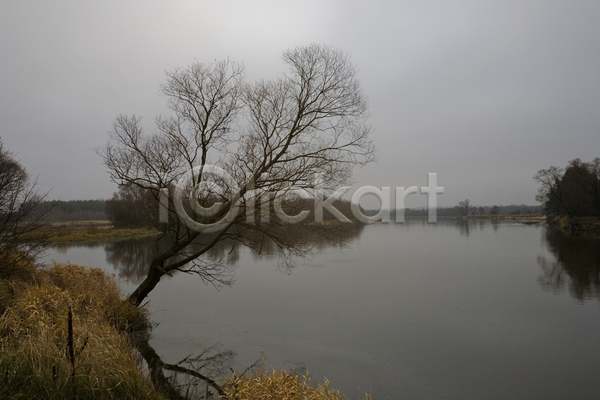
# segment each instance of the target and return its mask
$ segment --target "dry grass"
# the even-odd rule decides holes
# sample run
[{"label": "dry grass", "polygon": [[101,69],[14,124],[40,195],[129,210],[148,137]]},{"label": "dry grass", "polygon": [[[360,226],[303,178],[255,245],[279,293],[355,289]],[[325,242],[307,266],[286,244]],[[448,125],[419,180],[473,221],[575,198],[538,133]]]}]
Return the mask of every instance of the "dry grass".
[{"label": "dry grass", "polygon": [[51,243],[70,243],[83,242],[106,241],[112,241],[130,239],[155,235],[159,233],[159,231],[139,228],[134,229],[99,229],[77,230],[58,230],[50,233],[47,241]]},{"label": "dry grass", "polygon": [[[107,276],[103,271],[69,264],[55,264],[51,269],[37,270],[30,281],[0,281],[0,399],[165,399],[163,395],[156,390],[148,377],[141,372],[126,332],[146,328],[148,321],[142,310],[122,301],[118,286],[113,277]],[[265,399],[341,400],[347,398],[335,390],[330,389],[328,381],[312,388],[309,376],[300,377],[293,372],[261,371],[251,376],[233,377],[223,381],[224,400]],[[72,310],[72,335],[69,335],[69,309]]]},{"label": "dry grass", "polygon": [[[147,320],[138,309],[121,300],[119,291],[115,281],[99,270],[70,265],[56,265],[50,269],[39,271],[36,277],[37,283],[11,282],[4,281],[0,289],[0,301],[4,310],[0,322],[0,398],[37,399],[76,399],[160,399],[148,378],[143,376],[138,366],[125,330],[144,326]],[[75,366],[75,380],[71,362],[68,356],[68,311],[70,307],[73,314],[73,342]]]},{"label": "dry grass", "polygon": [[6,252],[1,256],[2,260],[0,266],[0,280],[10,279],[27,280],[31,280],[34,275],[36,274],[37,268],[35,264],[35,256],[24,251],[14,251]]},{"label": "dry grass", "polygon": [[548,223],[559,228],[563,231],[567,233],[580,232],[587,232],[596,234],[600,233],[600,218],[596,217],[575,217],[575,218],[564,216],[553,216],[548,218]]},{"label": "dry grass", "polygon": [[[269,373],[262,370],[250,377],[246,376],[238,377],[234,376],[225,380],[223,386],[224,398],[228,400],[247,400],[270,399],[305,400],[341,400],[348,399],[337,391],[329,388],[329,383],[326,379],[323,384],[318,385],[314,387],[310,386],[310,376],[299,377],[296,373],[287,371],[283,368],[281,372],[273,371]],[[370,396],[366,394],[366,399],[370,400]]]}]

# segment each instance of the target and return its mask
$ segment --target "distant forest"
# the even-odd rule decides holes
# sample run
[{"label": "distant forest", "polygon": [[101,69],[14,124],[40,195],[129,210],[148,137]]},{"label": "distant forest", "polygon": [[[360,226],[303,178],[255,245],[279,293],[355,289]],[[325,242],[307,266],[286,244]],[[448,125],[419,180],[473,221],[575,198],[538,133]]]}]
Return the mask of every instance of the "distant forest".
[{"label": "distant forest", "polygon": [[74,200],[68,201],[54,200],[52,201],[45,201],[41,203],[41,206],[45,208],[50,208],[50,211],[44,215],[43,220],[45,222],[87,221],[92,220],[107,220],[108,218],[105,210],[106,200]]},{"label": "distant forest", "polygon": [[[64,201],[58,200],[42,202],[42,206],[52,209],[45,215],[43,219],[46,222],[84,221],[93,220],[113,220],[123,218],[121,214],[112,212],[113,203],[123,201],[119,198],[108,201],[111,205],[111,209],[108,214],[106,211],[107,200],[78,200]],[[542,210],[541,206],[522,205],[511,205],[507,206],[495,206],[473,207],[469,208],[469,215],[508,215],[512,214],[531,215],[541,214]],[[464,210],[455,206],[456,207],[437,208],[437,216],[457,216],[464,215]],[[419,208],[410,209],[408,207],[405,211],[405,216],[427,216],[427,209]],[[379,210],[367,210],[366,214],[372,215],[376,214]],[[344,210],[344,215],[351,215],[349,210]],[[392,209],[392,217],[394,217],[394,212]],[[139,225],[137,224],[124,224],[127,225]]]},{"label": "distant forest", "polygon": [[[476,206],[468,208],[468,215],[533,215],[542,214],[542,210],[541,206],[523,205],[493,206]],[[465,208],[456,206],[455,207],[437,208],[437,216],[465,216]],[[405,216],[428,216],[428,209],[413,209],[407,208],[405,211]]]}]

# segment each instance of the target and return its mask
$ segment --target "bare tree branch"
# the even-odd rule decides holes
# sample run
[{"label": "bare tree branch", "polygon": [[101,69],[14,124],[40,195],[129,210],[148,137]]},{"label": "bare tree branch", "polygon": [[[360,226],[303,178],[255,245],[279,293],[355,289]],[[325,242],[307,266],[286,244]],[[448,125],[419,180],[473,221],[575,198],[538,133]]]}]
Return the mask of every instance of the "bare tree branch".
[{"label": "bare tree branch", "polygon": [[36,181],[29,183],[29,176],[26,171],[15,159],[13,154],[4,148],[2,141],[0,139],[0,279],[10,278],[18,274],[25,274],[29,272],[34,260],[43,252],[48,233],[41,231],[43,216],[50,211],[50,207],[42,205],[45,195],[40,195],[36,189]]},{"label": "bare tree branch", "polygon": [[[349,56],[331,47],[312,45],[283,52],[283,60],[290,68],[289,73],[275,80],[246,84],[242,65],[227,60],[206,64],[198,63],[167,73],[167,82],[160,87],[174,116],[156,118],[156,132],[144,134],[139,117],[120,116],[116,119],[106,147],[97,151],[103,158],[112,180],[120,184],[134,185],[151,191],[157,201],[165,189],[172,195],[163,210],[168,217],[162,230],[171,243],[152,260],[147,277],[130,296],[130,301],[139,305],[165,274],[175,271],[195,273],[208,283],[225,286],[233,281],[225,262],[207,258],[210,249],[226,239],[260,252],[268,241],[279,252],[282,265],[291,267],[294,258],[308,255],[312,246],[297,233],[315,232],[333,239],[335,229],[305,222],[294,228],[281,225],[269,202],[290,203],[289,194],[291,190],[332,191],[350,183],[353,168],[374,161],[375,148],[370,137],[371,129],[368,123],[368,104]],[[257,210],[269,222],[249,223],[245,217]],[[219,222],[221,231],[208,235],[200,232],[199,226],[210,226]],[[219,168],[228,178],[217,176],[209,166],[211,160],[219,160]],[[239,214],[231,213],[238,207],[242,209]],[[183,194],[175,200],[174,192]]]}]

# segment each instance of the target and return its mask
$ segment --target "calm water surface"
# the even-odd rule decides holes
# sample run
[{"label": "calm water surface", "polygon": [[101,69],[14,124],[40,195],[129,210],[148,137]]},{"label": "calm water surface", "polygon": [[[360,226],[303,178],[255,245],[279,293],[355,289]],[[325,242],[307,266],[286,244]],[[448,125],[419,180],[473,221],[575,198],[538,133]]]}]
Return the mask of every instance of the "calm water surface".
[{"label": "calm water surface", "polygon": [[[277,270],[277,255],[257,256],[242,248],[229,256],[237,267],[235,285],[219,290],[203,285],[195,276],[179,275],[164,279],[150,296],[148,306],[157,325],[151,343],[167,362],[175,362],[214,343],[237,352],[236,367],[240,371],[257,359],[263,349],[268,367],[308,368],[314,378],[326,377],[334,387],[354,399],[369,393],[376,399],[435,399],[444,397],[466,399],[598,399],[600,386],[600,240],[587,236],[570,238],[541,225],[493,224],[488,221],[464,223],[445,221],[432,225],[419,220],[400,225],[371,225],[356,233],[348,248],[341,250],[318,244],[312,258],[300,261],[290,275]],[[152,253],[151,243],[143,241],[68,247],[50,250],[45,259],[98,267],[120,276],[124,292],[131,291],[144,276],[146,261]]]}]

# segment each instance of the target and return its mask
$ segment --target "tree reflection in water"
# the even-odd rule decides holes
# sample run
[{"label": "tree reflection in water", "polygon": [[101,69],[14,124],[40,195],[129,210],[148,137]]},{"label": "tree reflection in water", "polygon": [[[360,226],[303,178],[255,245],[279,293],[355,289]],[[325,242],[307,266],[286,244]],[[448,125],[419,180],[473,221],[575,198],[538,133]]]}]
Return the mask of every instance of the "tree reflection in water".
[{"label": "tree reflection in water", "polygon": [[[226,377],[230,376],[234,364],[235,352],[228,350],[222,350],[215,346],[203,349],[196,355],[190,355],[178,362],[173,364],[164,362],[161,357],[149,343],[150,335],[148,331],[131,334],[131,341],[147,365],[150,377],[154,385],[170,399],[180,400],[195,399],[216,399],[223,395],[223,390],[220,382]],[[262,366],[262,358],[253,364],[237,375],[242,375],[249,371]]]},{"label": "tree reflection in water", "polygon": [[146,238],[135,239],[105,243],[105,249],[107,262],[118,272],[118,276],[136,284],[146,277],[148,268],[152,259],[156,253],[157,240],[153,237],[144,237]]},{"label": "tree reflection in water", "polygon": [[545,232],[544,238],[550,251],[555,256],[555,260],[550,260],[544,256],[538,256],[538,263],[542,270],[539,281],[543,289],[557,293],[567,287],[571,296],[581,302],[591,299],[600,299],[600,237],[592,234],[566,234],[558,229],[548,227]]},{"label": "tree reflection in water", "polygon": [[498,231],[498,227],[501,222],[497,220],[477,219],[458,219],[454,220],[446,221],[459,229],[459,232],[461,236],[469,237],[472,232],[475,232],[475,230],[483,231],[485,229],[492,227],[494,231]]},{"label": "tree reflection in water", "polygon": [[[126,279],[134,284],[141,282],[147,275],[148,268],[154,256],[159,250],[168,246],[164,238],[147,237],[144,238],[114,242],[104,244],[108,263],[116,270],[119,278]],[[337,233],[335,243],[330,239],[317,235],[303,237],[314,250],[322,250],[329,247],[337,247],[342,248],[359,237],[364,229],[364,225],[356,223],[349,225],[341,225]],[[230,274],[233,274],[233,269],[239,259],[241,246],[234,240],[218,242],[206,255],[207,262],[228,265],[231,269]],[[280,257],[275,242],[264,239],[260,254],[252,253],[257,257],[268,260]]]},{"label": "tree reflection in water", "polygon": [[[215,346],[201,350],[195,355],[191,355],[174,364],[165,362],[150,344],[150,331],[131,335],[132,343],[145,363],[153,383],[171,399],[200,399],[219,398],[222,393],[221,380],[226,377],[230,377],[233,369],[235,354],[232,350],[222,350]],[[141,282],[147,275],[148,266],[156,253],[168,245],[163,239],[155,237],[145,237],[136,239],[102,243],[64,244],[55,245],[55,249],[59,252],[75,247],[91,248],[104,247],[107,263],[113,267],[119,278],[125,279],[134,284]],[[360,236],[364,228],[362,224],[331,226],[337,233],[335,241],[330,238],[304,234],[300,239],[317,251],[332,247],[342,248]],[[228,264],[231,268],[232,272],[240,257],[240,244],[232,240],[220,242],[206,254],[206,262]],[[257,236],[256,240],[263,240],[260,253],[251,253],[255,256],[267,260],[279,258],[279,253],[276,243]],[[262,358],[242,371],[234,371],[239,376],[262,365]]]}]

